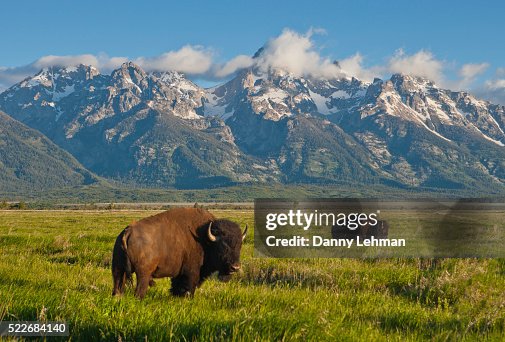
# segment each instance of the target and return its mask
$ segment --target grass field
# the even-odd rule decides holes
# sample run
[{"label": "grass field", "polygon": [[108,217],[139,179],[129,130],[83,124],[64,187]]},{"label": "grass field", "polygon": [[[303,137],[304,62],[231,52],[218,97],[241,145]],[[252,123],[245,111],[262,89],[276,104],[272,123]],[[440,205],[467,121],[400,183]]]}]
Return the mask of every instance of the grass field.
[{"label": "grass field", "polygon": [[[356,259],[253,259],[252,237],[248,239],[242,251],[243,271],[226,284],[214,278],[204,284],[191,299],[174,298],[169,295],[169,279],[159,280],[156,287],[151,288],[143,301],[135,300],[131,289],[120,299],[111,297],[112,283],[110,268],[112,246],[117,235],[130,222],[154,213],[150,211],[0,211],[0,320],[61,320],[69,322],[72,341],[112,340],[117,341],[210,340],[372,340],[376,341],[445,340],[505,340],[505,261],[493,259],[447,259],[434,263],[429,260],[405,259],[360,260]],[[231,219],[241,224],[253,224],[253,211],[214,210],[216,216]]]}]

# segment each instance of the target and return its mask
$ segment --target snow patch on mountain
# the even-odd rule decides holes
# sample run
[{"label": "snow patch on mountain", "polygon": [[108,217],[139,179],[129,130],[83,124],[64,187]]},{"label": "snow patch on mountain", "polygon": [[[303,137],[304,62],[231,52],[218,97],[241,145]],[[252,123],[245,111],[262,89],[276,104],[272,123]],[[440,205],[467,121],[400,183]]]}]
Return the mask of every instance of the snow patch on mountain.
[{"label": "snow patch on mountain", "polygon": [[230,117],[234,115],[234,110],[227,110],[228,104],[221,104],[220,100],[222,99],[214,94],[213,89],[209,89],[205,94],[205,98],[206,102],[204,104],[204,115],[210,117],[218,117],[224,120],[228,119]]},{"label": "snow patch on mountain", "polygon": [[57,91],[52,94],[53,101],[57,102],[63,98],[71,94],[75,91],[75,85],[73,84],[69,85],[66,85],[61,91]]},{"label": "snow patch on mountain", "polygon": [[324,115],[328,115],[332,113],[328,107],[328,98],[316,93],[309,89],[309,93],[310,97],[316,106],[319,113],[323,114]]}]

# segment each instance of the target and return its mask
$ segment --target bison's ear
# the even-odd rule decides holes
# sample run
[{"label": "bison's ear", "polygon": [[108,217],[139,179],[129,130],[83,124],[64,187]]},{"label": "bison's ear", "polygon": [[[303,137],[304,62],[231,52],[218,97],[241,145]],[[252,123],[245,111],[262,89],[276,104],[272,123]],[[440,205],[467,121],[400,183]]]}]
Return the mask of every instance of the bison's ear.
[{"label": "bison's ear", "polygon": [[243,233],[242,234],[242,240],[243,242],[247,234],[248,228],[248,226],[247,223]]},{"label": "bison's ear", "polygon": [[209,224],[207,231],[207,235],[209,240],[212,242],[213,242],[217,241],[217,237],[212,233],[211,229],[212,225],[212,220]]}]

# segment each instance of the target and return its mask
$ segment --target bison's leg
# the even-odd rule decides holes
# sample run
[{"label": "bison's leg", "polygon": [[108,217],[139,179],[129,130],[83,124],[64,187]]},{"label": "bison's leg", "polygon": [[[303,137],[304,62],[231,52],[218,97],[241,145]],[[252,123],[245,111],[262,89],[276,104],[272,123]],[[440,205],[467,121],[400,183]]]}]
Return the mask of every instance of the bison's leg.
[{"label": "bison's leg", "polygon": [[149,286],[152,287],[156,286],[156,284],[153,278],[152,276],[149,282]]},{"label": "bison's leg", "polygon": [[137,283],[136,287],[135,296],[141,299],[144,297],[148,289],[151,276],[147,274],[137,273]]},{"label": "bison's leg", "polygon": [[184,296],[184,295],[187,291],[185,285],[185,277],[184,275],[180,275],[171,279],[171,287],[170,292],[171,290],[172,295],[177,296]]},{"label": "bison's leg", "polygon": [[175,296],[193,296],[198,282],[198,280],[193,277],[189,276],[185,274],[183,274],[176,277],[172,278],[172,282],[171,293]]},{"label": "bison's leg", "polygon": [[126,280],[126,273],[117,272],[113,272],[113,280],[114,286],[112,295],[119,295],[123,294],[125,286]]},{"label": "bison's leg", "polygon": [[188,291],[191,297],[192,296],[193,296],[196,289],[198,285],[199,281],[199,277],[195,275],[196,276],[189,276],[188,279]]}]

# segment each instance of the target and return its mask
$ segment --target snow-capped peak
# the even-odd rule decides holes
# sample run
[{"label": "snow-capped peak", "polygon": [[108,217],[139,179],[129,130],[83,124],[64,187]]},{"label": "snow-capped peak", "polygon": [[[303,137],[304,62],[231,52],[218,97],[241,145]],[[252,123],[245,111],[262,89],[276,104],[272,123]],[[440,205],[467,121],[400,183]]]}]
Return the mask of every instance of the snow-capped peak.
[{"label": "snow-capped peak", "polygon": [[354,78],[344,79],[319,79],[312,77],[298,77],[293,74],[279,68],[263,71],[257,68],[251,68],[242,71],[233,79],[223,85],[209,89],[208,104],[205,111],[207,115],[218,115],[222,117],[227,117],[234,113],[241,112],[241,106],[248,105],[257,114],[266,119],[277,121],[285,117],[301,114],[306,115],[315,115],[320,114],[327,115],[335,113],[352,105],[356,105],[365,94],[367,85]]}]

